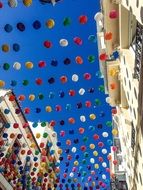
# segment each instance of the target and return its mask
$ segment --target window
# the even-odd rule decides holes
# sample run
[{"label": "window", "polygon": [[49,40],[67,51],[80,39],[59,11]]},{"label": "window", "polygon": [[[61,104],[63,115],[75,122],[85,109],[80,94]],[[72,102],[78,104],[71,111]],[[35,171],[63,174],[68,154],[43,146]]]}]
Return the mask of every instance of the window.
[{"label": "window", "polygon": [[143,24],[143,7],[141,5],[140,15],[141,21]]},{"label": "window", "polygon": [[134,89],[134,93],[136,100],[137,98],[137,93],[135,87]]},{"label": "window", "polygon": [[131,13],[133,14],[133,11],[131,5],[130,8],[129,8]]},{"label": "window", "polygon": [[130,107],[130,111],[132,112],[132,107]]},{"label": "window", "polygon": [[130,126],[132,126],[131,133],[131,146],[134,152],[135,140],[135,129],[132,121],[132,125]]},{"label": "window", "polygon": [[136,112],[134,107],[133,110],[133,111],[135,119],[136,119]]},{"label": "window", "polygon": [[126,87],[126,78],[124,78],[124,81]]},{"label": "window", "polygon": [[129,2],[130,1],[126,0],[126,5],[129,6]]},{"label": "window", "polygon": [[129,79],[129,87],[131,91],[131,83]]},{"label": "window", "polygon": [[142,154],[141,149],[139,143],[138,145],[138,149],[141,157],[142,157]]},{"label": "window", "polygon": [[127,97],[129,101],[129,92],[127,92]]},{"label": "window", "polygon": [[124,61],[124,65],[126,65],[125,62],[126,64],[125,56],[123,56]]},{"label": "window", "polygon": [[139,5],[139,0],[136,0],[136,6],[138,9]]},{"label": "window", "polygon": [[135,172],[135,177],[138,183],[138,176],[136,172],[136,169]]},{"label": "window", "polygon": [[142,181],[141,173],[139,173],[139,175],[141,186],[143,184]]},{"label": "window", "polygon": [[129,79],[129,76],[127,68],[126,69],[126,74]]}]

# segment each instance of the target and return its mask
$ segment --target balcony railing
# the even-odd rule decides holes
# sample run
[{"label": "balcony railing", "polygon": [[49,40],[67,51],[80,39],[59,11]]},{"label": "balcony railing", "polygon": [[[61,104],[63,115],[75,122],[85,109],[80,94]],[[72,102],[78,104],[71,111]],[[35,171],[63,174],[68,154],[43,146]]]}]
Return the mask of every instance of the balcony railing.
[{"label": "balcony railing", "polygon": [[119,182],[115,181],[117,182],[113,181],[115,182],[110,182],[111,188],[111,190],[128,190],[128,189],[126,181],[117,181]]},{"label": "balcony railing", "polygon": [[114,137],[114,146],[118,147],[117,148],[117,153],[121,153],[121,146],[120,139],[118,137]]},{"label": "balcony railing", "polygon": [[128,190],[127,183],[125,178],[125,174],[120,174],[120,176],[117,175],[119,174],[115,175],[115,179],[113,181],[112,179],[110,183],[111,189],[112,190]]},{"label": "balcony railing", "polygon": [[134,72],[133,76],[134,78],[139,80],[140,79],[141,69],[143,57],[143,26],[138,22],[137,21],[136,33],[136,37],[135,52],[135,63]]},{"label": "balcony railing", "polygon": [[114,120],[113,118],[112,123],[113,128],[118,129],[119,127],[118,128],[119,124],[116,120]]}]

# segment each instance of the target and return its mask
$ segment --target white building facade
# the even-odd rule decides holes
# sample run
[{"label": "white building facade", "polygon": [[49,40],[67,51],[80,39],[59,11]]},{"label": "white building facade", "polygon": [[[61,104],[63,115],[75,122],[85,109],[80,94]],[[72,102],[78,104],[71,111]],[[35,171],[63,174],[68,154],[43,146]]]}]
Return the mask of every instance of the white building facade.
[{"label": "white building facade", "polygon": [[[43,189],[47,190],[48,188],[52,190],[56,188],[57,181],[56,171],[58,171],[58,166],[56,166],[59,156],[57,152],[57,145],[56,147],[57,138],[56,134],[48,124],[46,123],[45,129],[41,135],[42,137],[38,143],[33,133],[28,122],[25,117],[17,100],[14,94],[11,90],[2,90],[1,88],[0,93],[0,188],[3,190],[30,190],[34,189],[36,190]],[[50,150],[49,143],[51,143],[54,150],[54,154],[50,155]]]},{"label": "white building facade", "polygon": [[101,0],[101,12],[97,13],[95,16],[97,27],[97,36],[99,57],[100,71],[104,78],[105,92],[109,96],[105,99],[113,108],[112,119],[113,117],[113,147],[111,147],[111,157],[109,157],[111,169],[111,189],[143,190],[143,156],[142,158],[143,146],[142,113],[142,83],[142,75],[143,41],[143,2],[138,0]]}]

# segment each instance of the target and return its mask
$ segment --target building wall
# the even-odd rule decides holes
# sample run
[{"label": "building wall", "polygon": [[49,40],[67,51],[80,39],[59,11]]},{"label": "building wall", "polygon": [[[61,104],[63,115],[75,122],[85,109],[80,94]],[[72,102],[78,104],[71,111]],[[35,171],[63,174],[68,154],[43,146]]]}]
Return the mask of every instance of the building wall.
[{"label": "building wall", "polygon": [[[7,164],[8,160],[12,158],[14,150],[18,149],[17,155],[16,153],[15,157],[16,163],[14,166],[18,171],[21,166],[24,168],[28,168],[25,173],[26,176],[30,176],[33,181],[35,185],[35,190],[43,189],[47,189],[49,183],[51,185],[52,189],[56,179],[56,175],[54,169],[52,172],[53,177],[49,178],[49,175],[45,176],[43,175],[49,171],[47,170],[49,159],[48,152],[45,154],[43,151],[43,147],[40,147],[40,144],[38,144],[29,126],[23,127],[26,122],[28,125],[28,122],[23,114],[17,101],[17,100],[10,101],[9,98],[11,95],[15,95],[11,91],[7,90],[0,90],[0,121],[1,125],[0,130],[0,143],[5,139],[5,143],[0,148],[0,153],[3,153],[3,157],[0,158],[0,169],[4,169],[9,173],[9,177],[3,172],[1,172],[0,177],[0,187],[3,189],[2,184],[6,190],[14,189],[19,190],[23,188],[21,183],[18,182],[18,178],[21,178],[23,174],[17,174],[17,179],[13,180],[13,175],[12,177],[13,172],[11,169],[11,165]],[[47,125],[45,131],[48,132],[49,136],[48,138],[42,138],[42,142],[44,142],[46,146],[48,142],[54,141],[54,146],[53,148],[57,150],[56,144],[57,140],[57,136],[49,138],[55,132]],[[47,180],[45,187],[40,186],[46,178],[46,182]],[[8,128],[3,125],[8,122],[10,125]],[[42,183],[39,183],[39,174],[42,178]],[[21,110],[19,114],[16,114],[15,111],[17,109]],[[8,137],[4,139],[3,135],[4,133],[8,135]],[[14,124],[18,124],[18,128],[14,128]],[[56,152],[56,156],[55,163],[58,159],[58,156]],[[47,146],[45,147],[45,151],[49,151]],[[27,156],[29,156],[31,160],[27,161]],[[6,114],[6,109],[10,111],[10,112]],[[17,165],[19,161],[21,161],[21,165]],[[21,151],[25,151],[24,155]],[[39,153],[35,154],[37,150]],[[34,160],[36,156],[37,160]],[[1,180],[4,178],[6,180]],[[31,185],[29,189],[31,190]],[[28,190],[28,187],[25,188]],[[54,176],[54,181],[53,179]]]},{"label": "building wall", "polygon": [[[9,101],[9,97],[12,95],[11,91],[6,91],[4,96],[1,97],[2,101],[0,104],[0,108],[2,116],[5,117],[6,122],[10,124],[10,126],[8,129],[6,128],[5,127],[3,133],[7,133],[8,135],[7,142],[7,146],[3,146],[5,150],[3,151],[4,155],[3,157],[7,157],[5,156],[9,154],[10,151],[11,153],[15,142],[18,141],[19,145],[20,145],[19,150],[19,152],[17,156],[17,161],[19,160],[23,163],[20,165],[24,167],[26,163],[26,158],[27,154],[26,154],[29,150],[33,153],[30,155],[31,159],[31,163],[33,159],[35,154],[35,150],[41,151],[40,150],[37,143],[36,144],[36,140],[31,135],[31,138],[27,138],[28,133],[31,133],[30,129],[28,127],[24,129],[23,126],[27,121],[25,119],[22,114],[23,113],[15,114],[15,109],[18,108],[19,108],[16,101]],[[10,112],[7,114],[4,113],[5,109],[8,109]],[[13,126],[14,124],[18,124],[19,125],[18,128],[14,128]],[[26,153],[24,155],[20,154],[20,153],[23,149]],[[22,135],[23,136],[19,139],[18,140],[18,135]],[[14,134],[14,138],[9,137],[11,136],[9,135]],[[34,165],[32,163],[31,170],[34,168]],[[37,171],[33,177],[36,177]],[[33,145],[33,146],[30,145],[34,144]],[[17,167],[18,169],[18,164]],[[3,135],[2,133],[1,135]]]},{"label": "building wall", "polygon": [[[107,78],[103,77],[106,82],[104,83],[108,85],[108,90],[109,98],[107,101],[112,107],[116,107],[117,113],[113,115],[113,129],[118,129],[118,134],[113,135],[113,143],[117,137],[119,138],[121,146],[120,154],[115,153],[111,147],[111,155],[112,157],[110,161],[111,178],[117,176],[122,172],[125,174],[125,179],[128,185],[128,190],[143,190],[143,160],[142,156],[143,148],[143,136],[142,121],[143,123],[142,111],[143,109],[139,109],[143,105],[141,100],[143,95],[142,90],[142,74],[140,70],[139,75],[141,76],[139,81],[135,76],[136,56],[137,53],[136,46],[138,42],[136,40],[136,34],[137,22],[140,22],[143,26],[143,1],[137,0],[124,0],[120,1],[112,0],[101,0],[101,11],[103,15],[103,31],[106,32],[106,28],[110,28],[110,32],[118,38],[119,42],[119,46],[116,48],[114,46],[110,47],[105,43],[106,48],[105,53],[111,51],[110,54],[117,50],[119,54],[119,72],[117,75],[118,79],[118,83],[120,83],[120,91],[119,86],[112,91],[109,86],[112,82],[116,83],[115,78],[110,76],[109,68],[112,61],[112,66],[116,66],[117,58],[113,59],[112,60],[112,56],[108,57],[108,60],[105,60],[106,64],[108,63],[107,70]],[[109,17],[109,13],[115,6],[118,11],[120,17],[112,21]],[[119,96],[120,101],[112,103],[110,100],[117,95]],[[119,159],[119,163],[116,165],[112,164],[115,159]],[[115,24],[119,21],[119,25]],[[142,35],[142,32],[137,35]],[[114,172],[115,176],[111,174]],[[112,41],[111,39],[110,43],[111,45]],[[118,34],[117,29],[119,32]],[[98,26],[98,20],[97,23]],[[118,122],[115,121],[118,120]]]},{"label": "building wall", "polygon": [[130,113],[132,117],[133,123],[135,127],[136,128],[138,121],[138,96],[139,90],[138,92],[139,86],[139,82],[135,79],[133,77],[133,71],[135,59],[134,52],[128,49],[122,49],[121,52],[120,61],[121,59],[120,66],[120,73],[121,79],[125,93],[128,103],[130,111]]},{"label": "building wall", "polygon": [[119,18],[114,19],[110,19],[109,14],[111,10],[117,10],[115,11],[119,12],[119,8],[118,4],[114,3],[111,2],[113,1],[102,0],[101,3],[101,7],[103,11],[103,15],[104,29],[105,34],[107,32],[111,32],[112,30],[113,36],[111,40],[107,40],[105,41],[106,47],[106,51],[107,55],[111,55],[115,47],[116,49],[119,45]]},{"label": "building wall", "polygon": [[10,189],[8,190],[13,190],[13,188],[7,181],[3,176],[4,175],[0,174],[0,187],[1,189],[0,190],[5,190]]},{"label": "building wall", "polygon": [[143,1],[139,0],[133,0],[135,1],[131,0],[122,0],[121,2],[124,7],[130,11],[132,11],[134,15],[135,15],[137,20],[142,24],[143,24],[143,14],[142,16],[143,12],[142,14],[143,9],[142,11],[143,7]]},{"label": "building wall", "polygon": [[[129,110],[121,108],[117,108],[117,113],[113,115],[113,129],[115,129],[115,127],[118,131],[118,135],[114,136],[113,139],[113,146],[117,147],[117,151],[114,152],[112,149],[114,147],[111,147],[111,154],[112,158],[110,161],[111,177],[111,179],[113,174],[114,174],[118,176],[120,174],[124,174],[125,176],[124,181],[126,181],[128,185],[128,188],[133,182],[133,172],[132,168],[133,160],[131,160],[132,151],[133,151],[131,147],[131,126],[130,128],[131,122],[131,118],[129,114]],[[119,161],[118,162],[117,166],[116,164],[115,166],[113,162],[115,160]],[[116,141],[119,143],[115,143],[116,138],[117,139],[120,141]],[[124,115],[123,113],[124,111]]]}]

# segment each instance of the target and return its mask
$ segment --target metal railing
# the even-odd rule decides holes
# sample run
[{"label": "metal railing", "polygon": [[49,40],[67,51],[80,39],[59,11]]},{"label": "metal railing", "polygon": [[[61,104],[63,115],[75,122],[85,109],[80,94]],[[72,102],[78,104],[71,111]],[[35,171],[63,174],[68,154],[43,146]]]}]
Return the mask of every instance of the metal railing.
[{"label": "metal railing", "polygon": [[142,64],[143,56],[143,27],[138,21],[137,23],[136,32],[136,36],[135,51],[135,61],[134,72],[133,76],[134,78],[139,80],[140,78]]},{"label": "metal railing", "polygon": [[[113,181],[112,179],[110,183],[111,189],[112,190],[128,190],[128,188],[127,183],[125,178],[121,180],[119,179],[121,178],[117,178],[119,177],[115,175],[115,179]],[[125,177],[125,174],[121,174],[124,175]]]},{"label": "metal railing", "polygon": [[121,147],[120,138],[118,137],[114,137],[113,141],[114,139],[114,146],[118,147],[117,148],[117,153],[121,153],[122,149],[121,151]]}]

